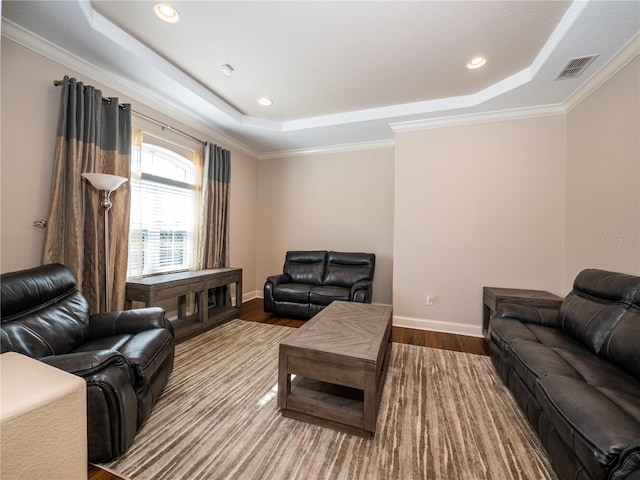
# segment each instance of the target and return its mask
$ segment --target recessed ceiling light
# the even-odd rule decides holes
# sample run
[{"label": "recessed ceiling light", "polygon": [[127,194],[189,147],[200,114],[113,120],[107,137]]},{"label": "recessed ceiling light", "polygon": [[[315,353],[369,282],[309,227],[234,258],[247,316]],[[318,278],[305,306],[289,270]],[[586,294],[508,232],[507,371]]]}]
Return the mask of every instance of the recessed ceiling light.
[{"label": "recessed ceiling light", "polygon": [[485,65],[487,61],[488,60],[484,57],[479,56],[474,58],[467,63],[467,68],[470,69],[476,69],[481,67]]},{"label": "recessed ceiling light", "polygon": [[154,11],[159,18],[166,22],[171,23],[178,23],[180,19],[180,15],[174,8],[169,5],[163,3],[159,3],[154,5]]},{"label": "recessed ceiling light", "polygon": [[272,105],[272,100],[267,97],[260,97],[258,100],[259,105],[268,106]]}]

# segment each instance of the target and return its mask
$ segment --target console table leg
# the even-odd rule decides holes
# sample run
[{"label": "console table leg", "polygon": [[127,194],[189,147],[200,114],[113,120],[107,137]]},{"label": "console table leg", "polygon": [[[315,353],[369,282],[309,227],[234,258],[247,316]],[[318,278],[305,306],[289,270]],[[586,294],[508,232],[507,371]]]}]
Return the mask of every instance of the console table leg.
[{"label": "console table leg", "polygon": [[208,293],[207,289],[202,291],[198,292],[199,316],[199,322],[204,325],[208,319]]},{"label": "console table leg", "polygon": [[186,295],[182,295],[178,297],[178,318],[183,320],[186,316]]}]

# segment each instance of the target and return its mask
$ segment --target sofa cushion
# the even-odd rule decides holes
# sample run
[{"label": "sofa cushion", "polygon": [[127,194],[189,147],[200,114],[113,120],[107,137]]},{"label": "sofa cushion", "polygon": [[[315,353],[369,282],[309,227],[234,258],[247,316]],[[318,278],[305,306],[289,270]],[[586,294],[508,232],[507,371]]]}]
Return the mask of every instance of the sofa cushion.
[{"label": "sofa cushion", "polygon": [[303,303],[309,303],[309,293],[313,285],[296,283],[279,284],[273,288],[273,295],[275,300],[280,302]]},{"label": "sofa cushion", "polygon": [[493,318],[490,326],[492,341],[499,345],[501,350],[508,350],[513,342],[523,340],[541,343],[549,347],[585,349],[584,345],[577,340],[560,330],[553,328],[535,324],[526,323],[510,318]]},{"label": "sofa cushion", "polygon": [[[603,389],[592,386],[580,379],[559,375],[550,375],[539,380],[535,394],[541,406],[565,444],[570,448],[585,467],[593,479],[606,479],[606,473],[614,466],[623,450],[640,437],[640,425],[638,413],[621,408],[621,404],[628,405],[634,401],[625,390],[628,378],[622,379],[618,389],[607,388]],[[635,396],[635,403],[639,405],[640,397]]]},{"label": "sofa cushion", "polygon": [[375,264],[375,255],[367,253],[328,252],[326,269],[324,274],[323,285],[328,286],[350,287],[360,280],[373,280],[373,276]]},{"label": "sofa cushion", "polygon": [[291,277],[291,282],[312,285],[322,285],[323,278],[325,271],[325,263],[327,251],[287,251],[283,272]]},{"label": "sofa cushion", "polygon": [[73,348],[82,343],[88,335],[89,306],[82,294],[76,290],[53,302],[47,302],[40,308],[35,308],[18,317],[2,318],[2,351],[15,351],[36,358],[52,355],[58,355],[70,352]]},{"label": "sofa cushion", "polygon": [[574,288],[562,303],[560,310],[560,324],[562,329],[587,345],[595,352],[599,354],[606,339],[627,310],[640,289],[640,277],[593,269],[587,269],[579,273],[574,282]]},{"label": "sofa cushion", "polygon": [[612,302],[620,302],[628,304],[632,304],[640,289],[640,277],[636,276],[596,269],[585,269],[578,274],[574,281],[573,289],[582,293],[586,296],[598,298]]},{"label": "sofa cushion", "polygon": [[105,337],[97,338],[86,342],[73,349],[71,353],[84,352],[89,352],[97,350],[111,350],[116,351],[129,341],[132,336],[131,334],[121,334]]},{"label": "sofa cushion", "polygon": [[634,304],[624,315],[611,332],[606,340],[602,350],[602,355],[637,377],[640,378],[640,348],[638,343],[640,338],[640,306]]},{"label": "sofa cushion", "polygon": [[[512,343],[507,353],[510,363],[519,377],[524,381],[530,391],[535,391],[536,385],[540,378],[550,375],[562,375],[575,378],[581,378],[580,373],[569,363],[562,356],[563,350],[559,349],[556,351],[540,343],[527,341],[519,341]],[[594,356],[590,351],[589,355]]]},{"label": "sofa cushion", "polygon": [[310,304],[327,306],[328,305],[335,300],[346,301],[350,301],[350,289],[343,287],[322,286],[312,287],[309,296]]},{"label": "sofa cushion", "polygon": [[70,271],[65,267],[59,264],[50,264],[38,267],[39,276],[33,275],[31,269],[3,274],[3,280],[0,285],[1,291],[0,299],[3,322],[11,320],[16,316],[21,317],[29,313],[43,309],[47,306],[55,304],[61,299],[76,291],[76,281]]}]

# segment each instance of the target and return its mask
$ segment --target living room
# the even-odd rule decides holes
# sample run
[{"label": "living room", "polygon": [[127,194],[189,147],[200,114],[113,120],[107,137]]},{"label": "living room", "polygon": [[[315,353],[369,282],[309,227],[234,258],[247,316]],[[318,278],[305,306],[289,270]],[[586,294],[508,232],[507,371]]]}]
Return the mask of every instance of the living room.
[{"label": "living room", "polygon": [[[621,54],[623,67],[612,76],[604,70],[603,77],[565,105],[546,110],[532,109],[508,113],[516,118],[466,116],[450,127],[439,123],[410,129],[397,128],[393,140],[326,150],[310,156],[307,151],[259,154],[236,143],[218,141],[232,152],[230,239],[231,266],[243,268],[245,300],[259,296],[265,277],[280,270],[286,250],[322,248],[376,252],[378,258],[373,302],[393,305],[396,322],[479,336],[482,286],[504,286],[547,290],[560,295],[567,293],[577,272],[588,265],[633,273],[640,269],[640,250],[638,246],[639,191],[637,169],[637,76],[636,40]],[[202,138],[212,127],[202,124],[200,130],[154,110],[93,78],[72,69],[9,38],[14,29],[3,25],[3,161],[2,272],[38,265],[40,261],[44,234],[31,223],[48,216],[50,184],[59,92],[51,82],[69,73],[80,78],[161,121]],[[425,297],[431,292],[434,304],[427,307]]]},{"label": "living room", "polygon": [[[244,301],[261,297],[265,277],[281,271],[286,250],[327,249],[377,253],[373,303],[393,305],[394,325],[480,337],[482,332],[482,287],[489,286],[545,290],[564,297],[571,289],[573,278],[586,267],[640,275],[640,38],[637,33],[579,89],[559,104],[465,115],[392,125],[388,139],[346,145],[338,133],[331,147],[259,152],[174,108],[172,114],[141,93],[135,97],[128,84],[14,25],[2,20],[2,233],[1,272],[7,272],[40,265],[45,234],[31,223],[48,217],[59,92],[52,82],[71,74],[155,119],[200,138],[212,138],[231,151],[230,265],[243,269]],[[141,128],[161,130],[138,119]],[[184,141],[167,131],[167,140]],[[433,297],[433,305],[426,305],[427,294]]]}]

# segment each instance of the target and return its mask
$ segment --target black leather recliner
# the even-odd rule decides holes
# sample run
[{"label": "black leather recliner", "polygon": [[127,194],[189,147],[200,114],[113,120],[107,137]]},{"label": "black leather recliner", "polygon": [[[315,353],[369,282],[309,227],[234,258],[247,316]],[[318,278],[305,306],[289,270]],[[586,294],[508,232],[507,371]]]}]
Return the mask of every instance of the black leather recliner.
[{"label": "black leather recliner", "polygon": [[575,278],[573,289],[564,300],[559,311],[518,305],[501,304],[490,322],[490,346],[493,363],[540,438],[559,477],[568,480],[640,480],[640,277],[594,269],[586,269]]},{"label": "black leather recliner", "polygon": [[48,364],[84,378],[87,384],[88,460],[92,462],[106,461],[124,453],[132,443],[137,430],[149,415],[154,404],[166,384],[173,367],[175,345],[173,328],[161,308],[155,307],[90,315],[87,301],[77,289],[75,279],[69,269],[59,264],[50,264],[26,270],[3,274],[1,278],[1,352],[14,351],[37,359]]},{"label": "black leather recliner", "polygon": [[335,300],[365,303],[371,303],[372,288],[375,266],[375,254],[325,251],[288,251],[282,274],[268,277],[264,286],[264,310],[278,315],[298,317],[306,319],[311,318]]}]

